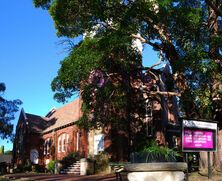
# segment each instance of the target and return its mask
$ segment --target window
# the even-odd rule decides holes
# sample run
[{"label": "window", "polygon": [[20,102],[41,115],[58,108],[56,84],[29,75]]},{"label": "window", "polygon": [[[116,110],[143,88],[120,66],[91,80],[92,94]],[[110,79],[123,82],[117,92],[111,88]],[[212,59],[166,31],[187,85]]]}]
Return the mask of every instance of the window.
[{"label": "window", "polygon": [[67,134],[67,146],[69,143],[69,134]]},{"label": "window", "polygon": [[62,152],[65,152],[66,150],[66,134],[64,134],[62,140],[63,140],[62,143]]},{"label": "window", "polygon": [[37,164],[38,164],[39,159],[38,161],[39,155],[38,150],[37,149],[34,149],[30,150],[30,159],[32,163]]},{"label": "window", "polygon": [[61,152],[62,143],[61,136],[58,138],[58,152]]},{"label": "window", "polygon": [[58,139],[58,152],[66,152],[67,150],[69,138],[69,135],[65,133],[64,133],[60,135]]},{"label": "window", "polygon": [[97,134],[99,135],[95,135],[94,138],[94,155],[97,155],[99,152],[104,151],[104,134]]},{"label": "window", "polygon": [[76,151],[79,151],[79,142],[80,136],[78,131],[76,134]]},{"label": "window", "polygon": [[48,154],[47,153],[47,145],[45,140],[44,147],[44,155]]},{"label": "window", "polygon": [[51,142],[51,138],[47,138],[45,141],[44,146],[44,155],[48,155],[50,150]]}]

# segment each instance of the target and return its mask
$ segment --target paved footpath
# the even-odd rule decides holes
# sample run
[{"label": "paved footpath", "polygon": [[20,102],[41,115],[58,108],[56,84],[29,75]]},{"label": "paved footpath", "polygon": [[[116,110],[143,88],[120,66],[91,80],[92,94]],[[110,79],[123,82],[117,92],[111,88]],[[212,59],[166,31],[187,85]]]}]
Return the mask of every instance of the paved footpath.
[{"label": "paved footpath", "polygon": [[[61,174],[57,175],[53,174],[38,174],[30,173],[26,174],[24,173],[22,174],[13,174],[5,175],[6,181],[14,180],[17,181],[116,181],[116,177],[115,174],[101,175],[82,176],[80,176],[69,174]],[[214,175],[212,179],[210,180],[205,176],[202,176],[196,173],[192,173],[189,177],[189,181],[218,181],[222,181],[222,175]],[[122,175],[122,179],[123,181],[127,181],[126,175]]]},{"label": "paved footpath", "polygon": [[[5,175],[4,178],[6,178],[10,180],[28,181],[116,181],[116,178],[115,174],[101,175],[82,176],[80,176],[69,174],[61,174],[57,175],[53,174],[12,174],[8,175]],[[123,181],[127,180],[125,175],[124,177],[123,175]]]}]

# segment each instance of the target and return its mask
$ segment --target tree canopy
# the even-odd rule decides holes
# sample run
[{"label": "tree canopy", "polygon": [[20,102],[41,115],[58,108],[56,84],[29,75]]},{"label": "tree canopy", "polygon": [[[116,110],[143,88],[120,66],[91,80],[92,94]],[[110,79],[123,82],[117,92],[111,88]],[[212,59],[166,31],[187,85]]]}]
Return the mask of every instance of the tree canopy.
[{"label": "tree canopy", "polygon": [[[221,70],[222,66],[221,47],[221,0],[210,1],[206,0],[138,0],[115,0],[111,1],[101,0],[97,1],[93,0],[89,1],[81,0],[34,0],[35,7],[41,7],[48,10],[54,21],[58,36],[65,36],[69,38],[74,38],[80,35],[96,32],[93,39],[85,39],[78,45],[73,50],[67,58],[62,62],[62,66],[52,84],[53,90],[57,91],[56,98],[61,98],[70,97],[74,92],[80,88],[80,82],[84,82],[90,71],[97,68],[106,68],[101,66],[111,62],[109,57],[115,56],[114,49],[122,49],[120,44],[123,42],[127,43],[126,48],[131,46],[132,40],[139,39],[143,44],[147,44],[153,47],[154,51],[163,52],[163,60],[168,62],[171,67],[176,85],[174,89],[182,94],[181,101],[181,112],[183,112],[185,117],[198,117],[210,119],[214,118],[219,119],[216,115],[216,110],[220,110],[221,94]],[[130,58],[127,56],[123,57],[118,57],[125,63]],[[140,60],[135,62],[142,62]]]},{"label": "tree canopy", "polygon": [[11,138],[14,136],[12,135],[13,129],[13,124],[10,122],[15,118],[15,114],[19,109],[19,107],[18,107],[22,102],[19,100],[18,99],[14,100],[6,100],[3,96],[4,93],[6,89],[6,87],[4,83],[0,83],[0,138],[2,139]]}]

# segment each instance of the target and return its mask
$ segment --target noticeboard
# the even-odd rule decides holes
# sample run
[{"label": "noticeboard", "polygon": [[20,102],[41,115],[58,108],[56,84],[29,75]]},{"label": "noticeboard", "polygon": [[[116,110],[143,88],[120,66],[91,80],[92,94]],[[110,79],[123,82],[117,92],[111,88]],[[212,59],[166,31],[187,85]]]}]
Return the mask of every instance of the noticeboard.
[{"label": "noticeboard", "polygon": [[217,149],[217,124],[216,122],[212,122],[193,120],[183,120],[182,125],[182,150],[185,152],[190,152],[209,151],[216,151]]}]

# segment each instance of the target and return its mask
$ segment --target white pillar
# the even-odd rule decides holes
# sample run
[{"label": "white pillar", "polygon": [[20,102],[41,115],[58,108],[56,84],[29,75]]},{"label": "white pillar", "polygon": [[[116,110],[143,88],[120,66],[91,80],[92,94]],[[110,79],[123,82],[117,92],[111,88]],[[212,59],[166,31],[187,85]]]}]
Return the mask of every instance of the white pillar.
[{"label": "white pillar", "polygon": [[80,175],[87,175],[87,171],[88,163],[86,159],[87,158],[84,158],[80,159]]}]

